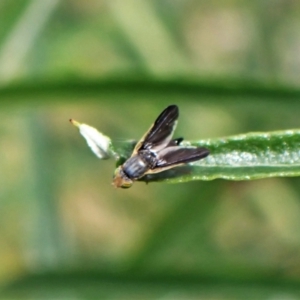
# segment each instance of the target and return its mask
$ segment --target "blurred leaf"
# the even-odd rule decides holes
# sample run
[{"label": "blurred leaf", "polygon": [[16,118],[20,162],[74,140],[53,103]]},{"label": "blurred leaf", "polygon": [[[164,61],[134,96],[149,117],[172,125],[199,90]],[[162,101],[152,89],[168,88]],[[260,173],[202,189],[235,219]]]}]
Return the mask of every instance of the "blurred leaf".
[{"label": "blurred leaf", "polygon": [[221,279],[214,277],[195,275],[158,274],[128,273],[113,274],[96,271],[73,271],[72,273],[62,272],[33,275],[21,278],[8,286],[0,293],[1,299],[171,299],[236,299],[253,299],[257,300],[270,299],[299,299],[299,282],[292,280],[279,280],[271,275],[263,273],[256,279],[248,280],[246,285],[244,279],[234,280],[229,278]]}]

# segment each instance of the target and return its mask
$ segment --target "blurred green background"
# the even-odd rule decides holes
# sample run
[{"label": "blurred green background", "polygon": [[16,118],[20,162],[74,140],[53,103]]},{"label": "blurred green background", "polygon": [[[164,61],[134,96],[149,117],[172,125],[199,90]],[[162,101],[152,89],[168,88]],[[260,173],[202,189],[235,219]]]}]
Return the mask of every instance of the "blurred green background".
[{"label": "blurred green background", "polygon": [[116,190],[111,185],[114,161],[100,161],[93,155],[75,129],[67,121],[71,118],[92,125],[118,142],[140,138],[161,111],[169,104],[177,104],[180,109],[179,125],[175,135],[191,140],[230,135],[247,132],[299,128],[300,66],[300,2],[291,0],[264,0],[260,1],[232,0],[219,1],[189,0],[29,0],[0,0],[0,234],[0,298],[5,299],[211,299],[217,300],[230,299],[300,299],[300,180],[296,178],[280,178],[243,182],[217,180],[209,182],[197,181],[183,184],[137,183],[128,190]]}]

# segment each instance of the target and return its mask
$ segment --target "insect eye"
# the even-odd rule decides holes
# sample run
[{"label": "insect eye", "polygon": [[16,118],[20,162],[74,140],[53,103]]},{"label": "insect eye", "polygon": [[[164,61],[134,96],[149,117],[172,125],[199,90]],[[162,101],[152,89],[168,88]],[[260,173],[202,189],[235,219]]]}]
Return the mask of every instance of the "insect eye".
[{"label": "insect eye", "polygon": [[126,188],[130,188],[132,186],[133,182],[130,178],[128,178],[124,172],[123,173],[122,167],[118,167],[115,171],[114,174],[113,185],[116,187],[120,187],[125,189]]},{"label": "insect eye", "polygon": [[123,181],[122,186],[121,184],[121,188],[125,188],[123,189],[130,188],[132,186],[133,182],[131,180],[129,181]]},{"label": "insect eye", "polygon": [[133,181],[124,174],[124,172],[121,172],[120,175],[121,175],[120,178],[120,185],[118,185],[122,188],[127,189],[125,188],[130,188],[132,186],[133,182]]}]

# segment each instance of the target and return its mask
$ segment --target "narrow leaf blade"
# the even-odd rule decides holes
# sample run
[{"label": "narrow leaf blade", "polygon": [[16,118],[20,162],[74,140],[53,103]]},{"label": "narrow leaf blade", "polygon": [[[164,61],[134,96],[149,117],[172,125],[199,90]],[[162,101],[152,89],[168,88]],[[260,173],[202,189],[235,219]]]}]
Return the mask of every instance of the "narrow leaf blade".
[{"label": "narrow leaf blade", "polygon": [[248,180],[272,177],[296,176],[300,176],[300,129],[270,132],[263,132],[251,133],[228,137],[204,140],[196,142],[186,142],[185,145],[191,145],[210,149],[210,155],[204,159],[188,165],[163,172],[155,175],[142,178],[142,180],[149,182],[152,181],[160,181],[179,182],[197,180],[211,180],[219,178],[230,180]]}]

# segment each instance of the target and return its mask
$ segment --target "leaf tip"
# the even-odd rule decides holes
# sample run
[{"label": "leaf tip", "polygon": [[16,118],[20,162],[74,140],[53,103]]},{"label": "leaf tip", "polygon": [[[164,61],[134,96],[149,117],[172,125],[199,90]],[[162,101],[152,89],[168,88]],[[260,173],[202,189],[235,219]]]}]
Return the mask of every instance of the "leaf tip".
[{"label": "leaf tip", "polygon": [[79,127],[81,124],[75,120],[71,118],[70,120],[69,118],[69,122],[76,127]]}]

